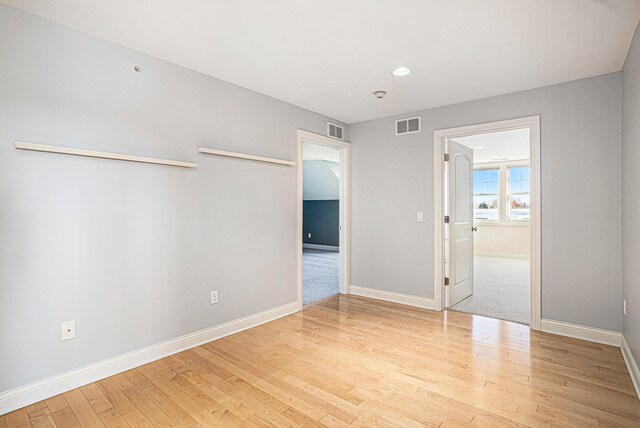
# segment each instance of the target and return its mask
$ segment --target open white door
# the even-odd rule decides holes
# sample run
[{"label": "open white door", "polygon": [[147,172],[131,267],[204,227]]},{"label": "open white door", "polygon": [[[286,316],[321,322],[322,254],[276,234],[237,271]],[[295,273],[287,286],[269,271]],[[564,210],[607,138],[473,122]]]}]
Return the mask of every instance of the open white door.
[{"label": "open white door", "polygon": [[473,233],[475,229],[473,223],[473,150],[469,148],[450,140],[449,145],[449,161],[448,176],[449,192],[448,203],[449,225],[449,269],[449,308],[473,294],[474,282],[474,244]]}]

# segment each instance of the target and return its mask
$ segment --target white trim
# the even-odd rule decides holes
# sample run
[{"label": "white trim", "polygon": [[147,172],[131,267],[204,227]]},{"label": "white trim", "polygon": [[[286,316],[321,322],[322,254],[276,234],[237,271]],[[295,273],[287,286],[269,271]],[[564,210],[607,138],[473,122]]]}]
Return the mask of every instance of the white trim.
[{"label": "white trim", "polygon": [[[405,118],[395,120],[395,135],[398,136],[412,134],[418,133],[422,132],[421,121],[421,116],[417,116],[413,117]],[[418,130],[414,131],[409,131],[408,124],[409,121],[414,119],[418,119]],[[398,132],[398,122],[402,122],[404,121],[408,122],[407,123],[407,132],[399,133]]]},{"label": "white trim", "polygon": [[303,243],[303,248],[320,250],[336,252],[339,252],[339,246],[323,245],[319,244]]},{"label": "white trim", "polygon": [[148,163],[182,167],[191,168],[197,168],[198,164],[196,163],[155,158],[107,152],[73,148],[66,147],[14,141],[14,145],[15,149],[34,151],[80,156],[106,159],[127,161],[143,163]]},{"label": "white trim", "polygon": [[288,315],[298,311],[297,301],[284,305],[182,336],[137,350],[39,381],[0,394],[0,415],[4,414],[70,390],[174,354],[271,321]]},{"label": "white trim", "polygon": [[541,331],[582,340],[613,346],[620,347],[622,334],[618,332],[580,325],[548,319],[541,319]]},{"label": "white trim", "polygon": [[499,258],[514,259],[527,260],[530,258],[528,254],[513,253],[503,252],[481,251],[475,251],[473,256],[488,257],[494,257]]},{"label": "white trim", "polygon": [[529,223],[531,236],[530,260],[531,266],[530,298],[531,310],[530,328],[534,330],[540,330],[541,310],[541,263],[540,244],[541,240],[540,225],[540,115],[454,128],[434,131],[433,139],[434,151],[434,162],[433,167],[434,177],[434,297],[436,310],[444,310],[444,244],[443,199],[444,195],[443,164],[444,153],[443,146],[445,139],[492,132],[529,127],[530,131],[530,165],[532,177],[531,184],[531,219]]},{"label": "white trim", "polygon": [[351,176],[350,171],[351,146],[349,142],[298,129],[297,134],[298,167],[296,240],[297,252],[297,301],[300,309],[302,306],[302,252],[303,248],[302,225],[303,191],[302,183],[303,173],[303,142],[320,145],[340,150],[340,164],[339,197],[340,202],[339,215],[339,234],[340,260],[339,291],[343,294],[349,294],[350,274],[350,191]]},{"label": "white trim", "polygon": [[621,348],[622,354],[630,375],[634,388],[639,399],[640,399],[640,371],[631,351],[625,338],[623,334],[621,337]]},{"label": "white trim", "polygon": [[202,147],[198,147],[197,150],[199,153],[230,157],[238,158],[263,162],[292,166],[296,165],[296,162],[285,160],[267,157],[245,154]]},{"label": "white trim", "polygon": [[350,288],[350,294],[380,300],[426,309],[434,310],[435,306],[434,300],[429,298],[410,295],[382,290],[351,285]]},{"label": "white trim", "polygon": [[525,166],[529,166],[529,159],[514,159],[510,160],[502,161],[478,162],[474,162],[474,169],[494,169],[499,167],[503,164],[507,164],[515,166],[518,165]]},{"label": "white trim", "polygon": [[529,227],[529,220],[519,221],[513,221],[502,223],[489,221],[475,220],[473,225],[480,227]]}]

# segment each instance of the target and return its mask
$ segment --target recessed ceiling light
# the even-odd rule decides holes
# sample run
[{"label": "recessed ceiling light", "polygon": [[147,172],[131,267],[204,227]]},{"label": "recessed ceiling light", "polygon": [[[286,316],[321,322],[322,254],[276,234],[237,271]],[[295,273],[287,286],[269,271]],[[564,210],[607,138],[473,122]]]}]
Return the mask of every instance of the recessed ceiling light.
[{"label": "recessed ceiling light", "polygon": [[406,67],[402,66],[393,70],[392,73],[395,76],[405,76],[411,73],[411,69],[410,69]]}]

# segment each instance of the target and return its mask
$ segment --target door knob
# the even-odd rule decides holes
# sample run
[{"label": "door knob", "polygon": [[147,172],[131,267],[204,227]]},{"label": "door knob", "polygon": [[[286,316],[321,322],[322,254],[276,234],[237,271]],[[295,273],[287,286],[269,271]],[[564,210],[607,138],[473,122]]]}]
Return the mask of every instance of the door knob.
[{"label": "door knob", "polygon": [[477,227],[474,226],[471,228],[472,232],[476,232],[477,231]]}]

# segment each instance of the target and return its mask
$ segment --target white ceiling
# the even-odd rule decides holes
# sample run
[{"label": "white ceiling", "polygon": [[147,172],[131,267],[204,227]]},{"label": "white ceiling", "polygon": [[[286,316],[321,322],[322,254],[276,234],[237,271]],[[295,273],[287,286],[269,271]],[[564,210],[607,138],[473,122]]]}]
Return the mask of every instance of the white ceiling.
[{"label": "white ceiling", "polygon": [[474,164],[479,163],[496,162],[508,160],[522,160],[529,159],[529,150],[530,132],[528,128],[480,134],[464,137],[455,138],[454,141],[474,150]]},{"label": "white ceiling", "polygon": [[303,160],[322,160],[339,163],[340,161],[340,154],[339,150],[324,146],[307,142],[303,142]]},{"label": "white ceiling", "polygon": [[[640,0],[420,0],[391,1],[377,0],[269,0],[181,0],[0,0],[76,29],[346,122],[351,123],[518,91],[621,70],[640,12]],[[410,67],[414,72],[406,77],[392,77],[391,70],[400,65]],[[376,90],[389,91],[384,99],[378,100],[371,93]]]}]

